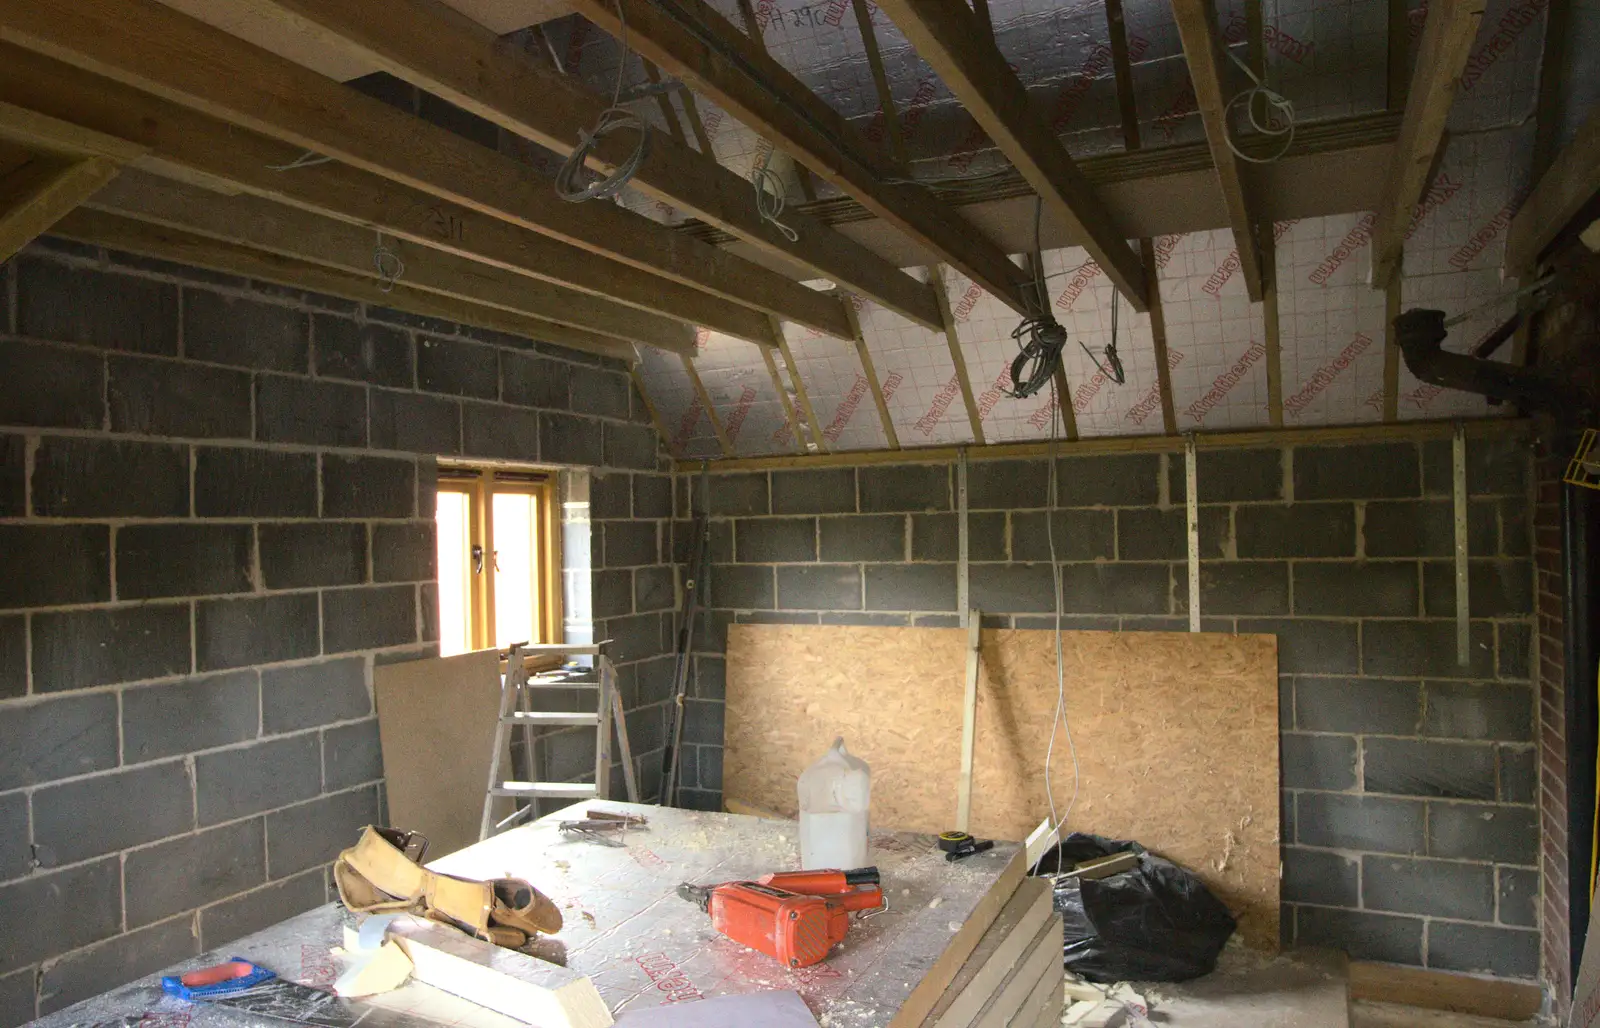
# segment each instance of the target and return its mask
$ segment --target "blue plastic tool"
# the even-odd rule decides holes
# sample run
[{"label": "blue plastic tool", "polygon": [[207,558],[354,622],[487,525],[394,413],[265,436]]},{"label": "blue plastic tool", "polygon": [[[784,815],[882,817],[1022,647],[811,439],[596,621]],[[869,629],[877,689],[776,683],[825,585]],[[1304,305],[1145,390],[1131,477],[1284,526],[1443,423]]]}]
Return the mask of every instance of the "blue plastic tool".
[{"label": "blue plastic tool", "polygon": [[242,958],[235,957],[225,963],[175,976],[162,976],[161,985],[165,993],[192,1001],[202,1001],[237,994],[277,978],[275,973]]}]

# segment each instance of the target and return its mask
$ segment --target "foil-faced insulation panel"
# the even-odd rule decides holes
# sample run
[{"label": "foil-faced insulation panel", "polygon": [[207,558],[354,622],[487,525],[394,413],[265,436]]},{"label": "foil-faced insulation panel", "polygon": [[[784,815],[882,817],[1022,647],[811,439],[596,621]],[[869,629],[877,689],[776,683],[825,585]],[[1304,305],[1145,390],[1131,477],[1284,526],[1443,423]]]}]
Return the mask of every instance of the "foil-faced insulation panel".
[{"label": "foil-faced insulation panel", "polygon": [[1159,275],[1168,347],[1173,400],[1179,431],[1253,427],[1267,423],[1266,357],[1261,305],[1249,302],[1231,231],[1217,230],[1188,234],[1162,243],[1169,255]]},{"label": "foil-faced insulation panel", "polygon": [[[799,374],[813,408],[826,448],[832,450],[884,449],[887,443],[870,385],[853,342],[839,339],[791,324],[785,324],[785,334]],[[804,417],[803,412],[797,408],[797,417]]]},{"label": "foil-faced insulation panel", "polygon": [[638,371],[667,435],[666,441],[669,452],[682,459],[720,458],[722,451],[704,407],[678,355],[648,347],[641,347]]},{"label": "foil-faced insulation panel", "polygon": [[[969,443],[973,441],[969,420],[945,334],[927,329],[882,306],[869,303],[859,313],[864,339],[877,371],[900,443],[904,448]],[[912,271],[920,280],[927,281],[923,268]],[[952,306],[959,306],[958,298],[952,295]]]},{"label": "foil-faced insulation panel", "polygon": [[757,345],[717,333],[707,333],[695,359],[696,370],[720,417],[729,440],[736,453],[751,456],[795,452],[795,438],[785,416],[784,409]]}]

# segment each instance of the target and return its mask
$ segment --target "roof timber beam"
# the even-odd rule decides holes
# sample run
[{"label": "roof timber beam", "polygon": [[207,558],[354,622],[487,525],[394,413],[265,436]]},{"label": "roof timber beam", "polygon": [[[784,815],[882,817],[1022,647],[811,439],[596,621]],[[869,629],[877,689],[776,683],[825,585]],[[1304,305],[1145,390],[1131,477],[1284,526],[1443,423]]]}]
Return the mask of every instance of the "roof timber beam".
[{"label": "roof timber beam", "polygon": [[574,10],[614,35],[621,35],[625,18],[628,46],[691,85],[756,132],[770,140],[878,216],[969,277],[1019,313],[1027,310],[1020,272],[1001,249],[949,210],[921,185],[892,181],[903,173],[866,144],[836,111],[702,0],[576,0]]},{"label": "roof timber beam", "polygon": [[304,166],[286,172],[274,171],[301,156],[301,148],[269,139],[32,52],[0,42],[0,101],[142,144],[150,151],[140,163],[170,177],[200,180],[224,190],[245,191],[514,272],[763,344],[770,343],[769,315],[653,275],[649,275],[502,220],[338,163]]},{"label": "roof timber beam", "polygon": [[[234,244],[376,278],[374,231],[247,194],[229,196],[133,170],[89,200],[88,207]],[[547,283],[538,282],[450,254],[387,238],[384,243],[403,261],[404,270],[398,281],[417,289],[543,319],[673,352],[692,351],[695,330],[683,323]]]},{"label": "roof timber beam", "polygon": [[64,160],[37,156],[20,168],[0,178],[0,263],[7,261],[29,243],[49,229],[118,174],[120,167],[116,162],[104,157]]},{"label": "roof timber beam", "polygon": [[839,338],[849,338],[849,325],[837,301],[754,263],[698,241],[691,244],[665,226],[611,203],[570,204],[541,182],[531,182],[526,166],[176,11],[154,0],[0,0],[0,38],[158,95],[204,113],[334,158],[341,162],[636,269],[766,313],[775,314]]},{"label": "roof timber beam", "polygon": [[1507,237],[1506,266],[1508,273],[1524,277],[1533,272],[1540,256],[1600,190],[1600,108],[1583,123],[1572,141],[1557,155],[1511,222]]},{"label": "roof timber beam", "polygon": [[1395,148],[1373,231],[1372,286],[1383,289],[1399,268],[1407,229],[1417,204],[1422,198],[1442,143],[1458,79],[1462,73],[1485,9],[1485,0],[1454,0],[1429,6],[1411,82],[1407,90],[1399,137]]},{"label": "roof timber beam", "polygon": [[1223,72],[1224,47],[1219,34],[1214,0],[1172,0],[1173,13],[1176,20],[1220,189],[1223,195],[1249,299],[1255,303],[1263,300],[1263,277],[1272,269],[1264,269],[1250,205],[1246,198],[1238,158],[1230,146]]},{"label": "roof timber beam", "polygon": [[62,218],[51,233],[89,244],[333,295],[352,300],[499,331],[630,361],[636,357],[630,343],[531,317],[424,292],[398,284],[387,291],[373,279],[83,207]]},{"label": "roof timber beam", "polygon": [[[565,154],[571,152],[607,105],[576,80],[534,62],[507,47],[490,31],[437,0],[391,0],[382,18],[373,18],[370,0],[246,0],[251,6],[306,26],[333,45],[357,52],[387,72],[518,135]],[[800,236],[793,242],[758,216],[748,181],[685,143],[680,127],[673,135],[651,131],[650,152],[631,184],[648,195],[681,208],[760,249],[871,298],[929,328],[938,325],[937,303],[926,286],[859,244],[800,212],[787,212],[784,219]],[[629,158],[635,140],[630,134],[603,139],[590,166],[607,172]]]},{"label": "roof timber beam", "polygon": [[1069,154],[1030,101],[1026,90],[964,0],[879,0],[879,4],[962,103],[1044,202],[1051,216],[1084,242],[1085,249],[1137,312],[1148,311],[1147,286],[1140,259],[1120,232]]}]

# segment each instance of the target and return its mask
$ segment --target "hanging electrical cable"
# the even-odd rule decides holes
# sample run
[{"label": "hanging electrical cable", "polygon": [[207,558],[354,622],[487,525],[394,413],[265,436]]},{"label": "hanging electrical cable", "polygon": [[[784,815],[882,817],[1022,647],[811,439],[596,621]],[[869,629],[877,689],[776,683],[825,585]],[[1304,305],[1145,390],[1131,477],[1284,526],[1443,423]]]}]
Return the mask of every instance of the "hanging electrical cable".
[{"label": "hanging electrical cable", "polygon": [[[650,129],[647,123],[619,104],[628,55],[627,28],[623,5],[617,7],[620,23],[619,40],[620,52],[616,79],[610,106],[602,112],[593,128],[580,131],[578,145],[556,174],[555,190],[562,199],[573,203],[617,197],[642,166],[649,153],[650,143]],[[586,172],[586,162],[606,136],[628,129],[637,133],[638,141],[632,154],[615,168],[610,175],[597,178],[586,185],[579,185]]]},{"label": "hanging electrical cable", "polygon": [[1045,290],[1042,266],[1041,237],[1042,199],[1036,199],[1034,226],[1033,275],[1032,290],[1025,289],[1021,291],[1028,313],[1010,334],[1020,350],[1011,365],[1012,388],[1003,391],[1012,398],[1021,399],[1035,395],[1052,382],[1068,337],[1065,329],[1050,313]]},{"label": "hanging electrical cable", "polygon": [[335,159],[308,150],[290,162],[278,165],[265,165],[268,170],[284,172],[330,163]]},{"label": "hanging electrical cable", "polygon": [[1118,328],[1118,294],[1114,289],[1111,294],[1111,334],[1109,343],[1104,349],[1104,356],[1107,363],[1103,365],[1080,339],[1079,343],[1085,354],[1104,377],[1118,385],[1126,384],[1125,372],[1117,350]]},{"label": "hanging electrical cable", "polygon": [[786,186],[781,176],[770,167],[776,147],[769,145],[764,158],[752,178],[757,211],[762,220],[773,225],[791,242],[798,242],[798,232],[780,220],[787,203]]},{"label": "hanging electrical cable", "polygon": [[[1224,135],[1227,146],[1239,159],[1253,163],[1273,163],[1285,155],[1293,143],[1295,132],[1295,111],[1293,103],[1286,97],[1265,85],[1250,67],[1230,50],[1224,48],[1230,59],[1244,71],[1253,84],[1230,99],[1224,110],[1225,126],[1231,123],[1233,110],[1242,103],[1246,104],[1248,122],[1256,132],[1269,138],[1278,138],[1282,140],[1277,150],[1268,157],[1256,157],[1243,152],[1237,144],[1230,129],[1225,128]],[[1255,101],[1258,96],[1262,99],[1259,116]]]}]

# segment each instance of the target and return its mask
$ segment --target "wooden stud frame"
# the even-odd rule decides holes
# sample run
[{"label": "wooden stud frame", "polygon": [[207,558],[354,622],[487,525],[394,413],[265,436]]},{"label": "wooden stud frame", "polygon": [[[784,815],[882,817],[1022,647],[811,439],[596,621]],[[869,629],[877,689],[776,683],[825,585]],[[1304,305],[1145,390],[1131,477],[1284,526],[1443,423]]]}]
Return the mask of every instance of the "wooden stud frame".
[{"label": "wooden stud frame", "polygon": [[81,204],[118,174],[121,166],[109,158],[97,157],[63,160],[36,155],[30,162],[0,180],[0,263],[5,262]]},{"label": "wooden stud frame", "polygon": [[561,637],[563,626],[561,575],[561,522],[556,471],[443,461],[439,465],[440,492],[462,492],[468,496],[470,544],[483,547],[483,571],[473,572],[470,592],[470,644],[475,650],[495,647],[494,555],[493,495],[498,494],[532,495],[538,499],[539,535],[536,578],[540,638],[525,640],[535,644],[549,644]]}]

